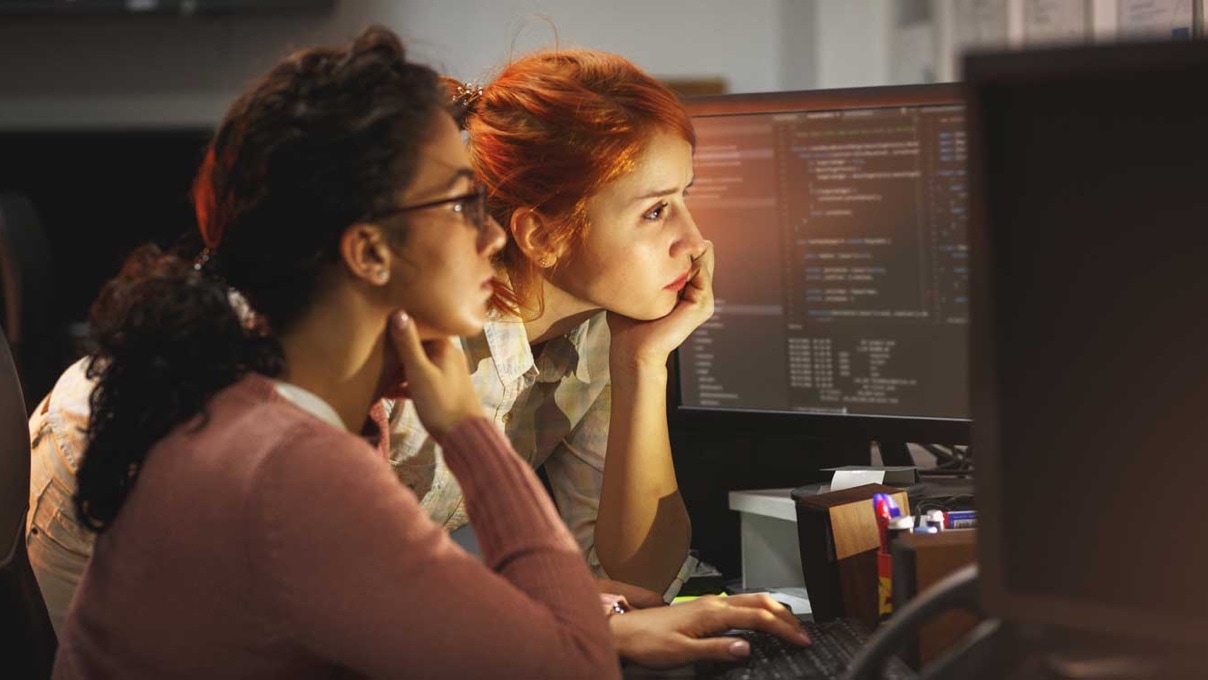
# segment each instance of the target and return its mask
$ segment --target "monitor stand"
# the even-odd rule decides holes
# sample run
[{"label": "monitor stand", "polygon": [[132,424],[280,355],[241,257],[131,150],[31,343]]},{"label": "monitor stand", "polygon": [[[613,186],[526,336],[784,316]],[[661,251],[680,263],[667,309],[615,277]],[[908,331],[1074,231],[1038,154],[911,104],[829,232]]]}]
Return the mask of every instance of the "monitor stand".
[{"label": "monitor stand", "polygon": [[883,466],[915,466],[915,462],[906,442],[896,442],[878,441],[877,445],[880,452]]}]

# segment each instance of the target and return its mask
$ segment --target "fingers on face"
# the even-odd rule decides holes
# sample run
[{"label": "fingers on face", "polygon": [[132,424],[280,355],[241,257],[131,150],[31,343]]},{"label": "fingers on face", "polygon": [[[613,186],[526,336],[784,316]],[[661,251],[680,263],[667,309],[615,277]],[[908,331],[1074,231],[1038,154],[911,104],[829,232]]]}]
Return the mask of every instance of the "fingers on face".
[{"label": "fingers on face", "polygon": [[415,322],[402,313],[398,313],[391,317],[393,343],[401,363],[413,375],[428,375],[432,370],[440,371],[459,356],[459,348],[455,346],[452,338],[442,337],[421,341]]},{"label": "fingers on face", "polygon": [[398,383],[389,388],[382,396],[387,398],[399,400],[411,398],[409,384],[405,382]]},{"label": "fingers on face", "polygon": [[691,295],[695,301],[701,301],[702,296],[711,298],[714,268],[714,250],[711,242],[706,242],[707,246],[701,256],[693,260],[692,270],[688,285],[684,288],[685,295]]},{"label": "fingers on face", "polygon": [[425,348],[429,357],[437,364],[450,367],[455,366],[459,363],[464,364],[466,359],[459,343],[452,337],[445,336],[424,342]]},{"label": "fingers on face", "polygon": [[706,246],[701,255],[694,260],[694,268],[706,277],[711,282],[715,265],[715,251],[712,241],[706,241]]},{"label": "fingers on face", "polygon": [[402,310],[394,313],[390,318],[391,335],[393,343],[401,360],[406,364],[409,360],[413,360],[417,353],[421,351],[420,341],[413,320]]}]

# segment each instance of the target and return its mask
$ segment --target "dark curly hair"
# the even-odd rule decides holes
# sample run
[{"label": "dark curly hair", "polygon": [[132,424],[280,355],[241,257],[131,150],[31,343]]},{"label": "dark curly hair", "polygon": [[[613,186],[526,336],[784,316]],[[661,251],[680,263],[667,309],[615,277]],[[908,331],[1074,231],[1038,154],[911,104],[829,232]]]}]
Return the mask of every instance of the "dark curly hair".
[{"label": "dark curly hair", "polygon": [[[205,408],[210,397],[251,371],[273,376],[281,374],[285,360],[275,336],[294,325],[311,305],[324,271],[338,261],[338,242],[348,226],[389,210],[399,189],[409,185],[419,165],[418,152],[448,100],[435,72],[407,61],[400,39],[384,28],[371,27],[347,46],[306,49],[287,57],[233,103],[210,144],[195,181],[193,194],[199,229],[210,259],[202,266],[147,245],[133,253],[117,277],[105,285],[90,311],[92,349],[87,373],[94,381],[87,449],[79,470],[75,504],[82,523],[99,532],[115,519],[150,448],[174,428],[199,416],[198,428],[206,423]],[[232,288],[251,305],[256,323],[234,308]]]}]

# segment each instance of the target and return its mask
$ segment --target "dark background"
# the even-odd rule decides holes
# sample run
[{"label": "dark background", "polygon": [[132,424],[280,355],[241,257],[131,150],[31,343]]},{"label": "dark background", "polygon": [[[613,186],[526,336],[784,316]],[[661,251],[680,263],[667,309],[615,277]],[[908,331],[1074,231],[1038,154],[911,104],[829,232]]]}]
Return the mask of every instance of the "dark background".
[{"label": "dark background", "polygon": [[50,307],[44,323],[27,333],[25,345],[39,345],[38,359],[19,362],[27,405],[31,410],[52,386],[60,371],[79,356],[77,341],[90,304],[103,282],[115,274],[124,258],[135,247],[151,239],[165,246],[196,227],[189,192],[211,130],[201,128],[153,131],[101,131],[79,132],[41,131],[0,133],[0,193],[23,194],[32,204],[50,247],[49,290],[24,290],[23,297],[27,304]]}]

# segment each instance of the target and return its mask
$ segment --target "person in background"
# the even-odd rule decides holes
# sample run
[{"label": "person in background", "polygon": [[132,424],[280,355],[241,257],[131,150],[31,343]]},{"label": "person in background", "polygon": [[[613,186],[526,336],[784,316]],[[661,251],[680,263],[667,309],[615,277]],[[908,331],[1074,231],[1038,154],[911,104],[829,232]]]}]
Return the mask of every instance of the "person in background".
[{"label": "person in background", "polygon": [[[475,174],[488,191],[488,211],[507,231],[507,245],[494,257],[499,278],[485,332],[462,339],[487,415],[504,429],[518,452],[534,467],[543,467],[558,507],[604,589],[622,592],[639,606],[672,599],[696,562],[689,554],[691,526],[676,480],[666,418],[667,356],[713,313],[713,250],[697,229],[684,201],[693,180],[694,131],[685,109],[670,90],[621,56],[590,50],[548,50],[527,55],[507,65],[489,85],[459,85],[458,98]],[[461,490],[411,405],[390,409],[392,462],[435,520],[454,531],[468,522]]]},{"label": "person in background", "polygon": [[[452,336],[473,334],[483,326],[493,274],[489,259],[504,242],[500,228],[485,216],[467,155],[434,72],[407,61],[400,41],[385,29],[370,29],[347,47],[305,49],[280,63],[233,104],[210,145],[193,193],[207,250],[196,264],[149,247],[138,251],[93,307],[92,395],[87,448],[78,472],[78,518],[100,534],[63,626],[54,677],[330,677],[334,674],[380,677],[617,677],[619,668],[594,581],[536,477],[483,413]],[[376,399],[403,389],[464,488],[485,556],[482,563],[452,543],[359,433]],[[257,323],[247,324],[230,302],[229,288],[246,299]]]}]

